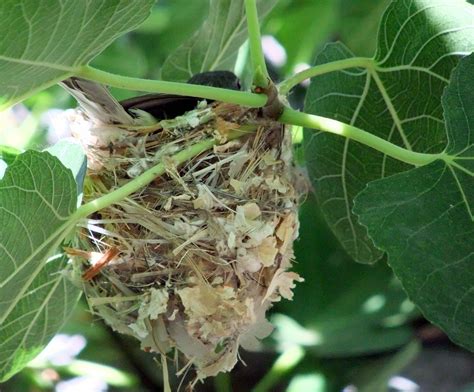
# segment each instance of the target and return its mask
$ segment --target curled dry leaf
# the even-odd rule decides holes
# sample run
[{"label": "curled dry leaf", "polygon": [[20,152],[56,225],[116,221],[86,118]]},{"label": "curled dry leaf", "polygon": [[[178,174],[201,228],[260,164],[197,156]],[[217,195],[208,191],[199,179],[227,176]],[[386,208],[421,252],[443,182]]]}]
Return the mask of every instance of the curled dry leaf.
[{"label": "curled dry leaf", "polygon": [[[167,173],[119,203],[100,211],[86,232],[91,250],[105,254],[111,249],[118,249],[120,254],[101,268],[99,276],[83,282],[92,310],[103,317],[108,324],[117,331],[137,337],[144,350],[164,354],[176,349],[183,354],[196,371],[198,379],[231,370],[237,362],[239,346],[255,349],[259,340],[271,333],[271,326],[265,318],[265,313],[272,304],[283,297],[291,300],[294,282],[302,280],[296,273],[288,272],[293,256],[292,244],[298,233],[297,204],[292,163],[290,133],[282,125],[260,117],[258,111],[227,104],[215,103],[207,107],[202,104],[195,110],[175,119],[158,122],[155,127],[136,128],[99,123],[76,111],[73,127],[85,145],[90,163],[85,200],[94,199],[122,185],[135,175],[160,162],[166,162]],[[220,143],[178,168],[169,156],[187,146],[208,137],[216,137]],[[252,124],[257,131],[236,140],[228,140],[229,130]]]}]

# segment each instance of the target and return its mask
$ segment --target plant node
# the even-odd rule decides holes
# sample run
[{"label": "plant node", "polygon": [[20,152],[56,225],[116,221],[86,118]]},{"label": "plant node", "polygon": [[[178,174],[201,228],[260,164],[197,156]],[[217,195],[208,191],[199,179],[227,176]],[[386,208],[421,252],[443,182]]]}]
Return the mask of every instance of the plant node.
[{"label": "plant node", "polygon": [[267,95],[267,101],[265,105],[261,109],[262,117],[268,119],[277,121],[283,112],[284,108],[283,104],[280,100],[279,93],[277,88],[273,81],[269,80],[267,87],[256,87],[254,91],[256,93],[263,94]]}]

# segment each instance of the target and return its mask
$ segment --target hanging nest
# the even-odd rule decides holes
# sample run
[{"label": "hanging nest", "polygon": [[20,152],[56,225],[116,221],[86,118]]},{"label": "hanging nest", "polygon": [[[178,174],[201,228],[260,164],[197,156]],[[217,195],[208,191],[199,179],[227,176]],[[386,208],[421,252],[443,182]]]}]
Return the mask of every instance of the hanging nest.
[{"label": "hanging nest", "polygon": [[[165,165],[166,173],[121,201],[100,211],[88,221],[81,233],[87,248],[76,253],[89,259],[80,258],[75,279],[81,279],[91,310],[102,317],[114,330],[138,338],[144,351],[162,354],[166,366],[166,355],[174,349],[183,354],[186,361],[176,365],[183,371],[193,365],[198,379],[231,370],[237,362],[239,346],[255,350],[260,340],[271,332],[272,327],[265,317],[266,310],[282,298],[291,299],[294,282],[302,280],[295,272],[288,272],[293,256],[293,243],[298,233],[297,196],[295,192],[290,132],[281,124],[261,117],[259,110],[215,102],[211,106],[201,102],[197,109],[176,118],[141,127],[121,127],[91,122],[85,115],[77,111],[73,127],[87,151],[89,170],[85,188],[84,201],[91,201],[122,186],[160,162]],[[210,138],[217,140],[213,147],[180,166],[170,157],[188,146]],[[242,137],[232,139],[235,130],[253,130]]]}]

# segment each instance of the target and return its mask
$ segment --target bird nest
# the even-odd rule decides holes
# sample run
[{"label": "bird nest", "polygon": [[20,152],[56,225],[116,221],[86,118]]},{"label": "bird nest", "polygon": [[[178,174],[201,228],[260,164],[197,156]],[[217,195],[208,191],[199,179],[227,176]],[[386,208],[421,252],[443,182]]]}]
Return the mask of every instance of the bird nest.
[{"label": "bird nest", "polygon": [[[117,189],[159,163],[164,165],[166,172],[149,184],[113,205],[101,210],[87,222],[81,234],[88,249],[75,253],[87,257],[77,258],[76,278],[81,281],[92,311],[102,317],[114,330],[138,338],[144,351],[160,353],[164,367],[168,356],[173,349],[184,354],[185,361],[178,364],[181,371],[193,366],[199,379],[231,370],[237,362],[239,346],[255,350],[260,340],[271,332],[272,328],[264,315],[271,305],[282,298],[291,299],[295,281],[302,280],[296,273],[288,271],[293,257],[293,243],[298,233],[297,196],[295,192],[290,131],[280,124],[262,117],[258,110],[220,103],[209,105],[201,103],[197,109],[176,118],[141,127],[124,127],[92,123],[79,112],[74,124],[87,151],[89,163],[84,199],[90,201]],[[217,140],[214,146],[180,165],[171,157],[189,146],[210,138]],[[235,139],[235,131],[247,130],[245,135]]]}]

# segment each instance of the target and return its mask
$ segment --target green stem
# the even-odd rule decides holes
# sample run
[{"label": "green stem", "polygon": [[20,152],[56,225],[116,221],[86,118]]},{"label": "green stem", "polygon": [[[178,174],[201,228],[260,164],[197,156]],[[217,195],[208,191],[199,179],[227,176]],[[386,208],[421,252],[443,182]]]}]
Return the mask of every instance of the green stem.
[{"label": "green stem", "polygon": [[428,164],[438,159],[445,159],[445,153],[435,154],[430,154],[420,153],[404,149],[377,136],[356,127],[331,119],[315,115],[298,112],[290,108],[286,107],[278,121],[288,124],[299,125],[308,128],[316,129],[327,132],[343,136],[366,145],[391,157],[416,166],[420,166]]},{"label": "green stem", "polygon": [[130,77],[114,74],[87,66],[83,66],[76,74],[76,76],[114,87],[123,89],[156,93],[163,93],[204,98],[226,102],[249,107],[261,107],[265,105],[266,101],[266,96],[249,92],[230,90],[222,88],[174,82],[143,79]]},{"label": "green stem", "polygon": [[245,0],[245,6],[246,12],[249,42],[250,51],[252,64],[254,72],[254,78],[253,82],[256,87],[267,87],[270,80],[266,65],[261,43],[260,27],[258,17],[256,2],[255,0]]},{"label": "green stem", "polygon": [[356,68],[358,67],[370,69],[374,67],[374,60],[371,58],[359,57],[355,57],[314,66],[298,73],[297,73],[279,84],[279,90],[280,94],[286,95],[292,88],[307,79],[327,73],[349,68]]},{"label": "green stem", "polygon": [[272,388],[287,374],[296,367],[299,362],[303,359],[304,355],[304,350],[298,346],[294,346],[284,351],[277,359],[270,370],[265,375],[252,390],[252,392],[265,392],[273,390]]},{"label": "green stem", "polygon": [[0,160],[2,160],[8,164],[11,164],[18,155],[22,153],[22,151],[13,147],[4,145],[0,145]]},{"label": "green stem", "polygon": [[[83,205],[76,211],[71,219],[73,221],[77,221],[90,215],[91,214],[118,202],[122,200],[131,194],[151,183],[154,179],[166,172],[166,168],[165,163],[161,162],[119,188],[92,201]],[[190,145],[171,157],[171,160],[177,165],[182,164],[203,152],[208,150],[218,143],[216,139],[206,139],[194,144]],[[225,135],[228,140],[239,138],[244,135],[255,131],[255,127],[250,126],[245,128],[243,127],[237,130],[232,131]]]},{"label": "green stem", "polygon": [[4,155],[10,155],[14,156],[18,155],[22,153],[22,151],[12,146],[4,145],[0,145],[0,155],[6,154]]}]

